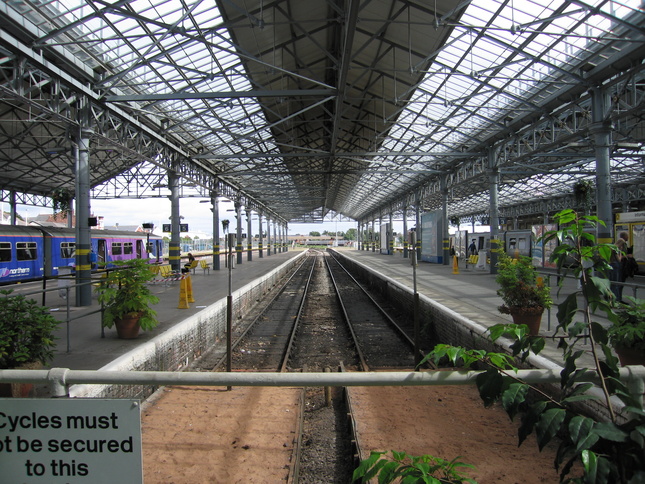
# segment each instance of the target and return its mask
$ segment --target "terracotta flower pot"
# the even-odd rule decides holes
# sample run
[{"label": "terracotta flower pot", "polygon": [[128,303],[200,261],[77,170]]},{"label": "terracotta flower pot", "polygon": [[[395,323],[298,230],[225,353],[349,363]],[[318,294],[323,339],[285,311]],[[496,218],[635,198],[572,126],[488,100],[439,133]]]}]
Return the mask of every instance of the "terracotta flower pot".
[{"label": "terracotta flower pot", "polygon": [[123,339],[133,339],[138,337],[140,329],[140,323],[139,325],[140,315],[135,313],[134,315],[129,315],[124,318],[115,320],[115,322],[118,338]]},{"label": "terracotta flower pot", "polygon": [[645,365],[645,354],[642,350],[631,348],[619,347],[615,347],[615,351],[619,359],[621,366],[634,365]]},{"label": "terracotta flower pot", "polygon": [[529,334],[532,336],[537,336],[540,330],[542,314],[543,314],[543,310],[538,311],[540,312],[526,310],[520,308],[519,310],[515,310],[511,309],[511,315],[514,323],[519,325],[520,324],[524,324],[528,326],[529,330]]}]

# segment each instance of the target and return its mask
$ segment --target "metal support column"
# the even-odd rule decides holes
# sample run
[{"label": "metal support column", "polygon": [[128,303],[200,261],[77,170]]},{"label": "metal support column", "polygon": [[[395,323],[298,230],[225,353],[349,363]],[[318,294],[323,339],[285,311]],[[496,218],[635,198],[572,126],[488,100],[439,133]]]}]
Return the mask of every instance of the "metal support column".
[{"label": "metal support column", "polygon": [[591,89],[592,101],[592,121],[591,132],[593,136],[596,161],[596,210],[598,218],[606,224],[604,227],[598,223],[597,232],[597,243],[613,243],[613,223],[611,193],[610,162],[610,144],[612,125],[610,115],[611,104],[606,90],[599,87]]},{"label": "metal support column", "polygon": [[237,240],[235,250],[236,248],[236,256],[237,264],[241,265],[243,261],[243,256],[242,233],[242,219],[241,202],[237,200],[234,205],[235,209],[237,225],[236,223],[236,236]]},{"label": "metal support column", "polygon": [[490,148],[488,152],[489,180],[489,190],[490,194],[489,207],[490,217],[491,239],[490,270],[490,274],[497,274],[497,269],[498,251],[500,248],[500,244],[498,244],[499,232],[499,206],[498,202],[499,172],[497,161],[497,152],[495,148]]},{"label": "metal support column", "polygon": [[[89,148],[90,138],[93,132],[88,126],[89,122],[83,118],[77,142],[78,146],[74,151],[75,155],[76,197],[76,244],[75,248],[76,258],[76,282],[83,285],[76,286],[76,300],[77,306],[88,306],[92,304],[92,286],[88,284],[91,280],[91,264],[90,260],[91,240],[89,223],[90,207],[90,175]],[[69,212],[67,218],[71,218]]]},{"label": "metal support column", "polygon": [[16,208],[17,204],[16,199],[16,194],[15,190],[11,190],[10,193],[10,224],[12,225],[16,225],[17,217],[17,213]]},{"label": "metal support column", "polygon": [[179,178],[176,172],[169,170],[168,173],[168,180],[170,193],[171,211],[170,222],[171,220],[171,238],[169,248],[169,262],[173,271],[179,272],[181,268],[180,259],[181,254],[180,241],[180,234],[179,187]]},{"label": "metal support column", "polygon": [[285,222],[284,228],[285,230],[285,247],[284,251],[287,252],[288,252],[289,248],[288,231],[288,223]]},{"label": "metal support column", "polygon": [[253,242],[252,231],[252,210],[247,207],[246,213],[247,221],[247,261],[252,261]]},{"label": "metal support column", "polygon": [[267,256],[271,256],[271,220],[268,216],[267,219]]},{"label": "metal support column", "polygon": [[393,214],[391,210],[390,209],[389,216],[389,229],[387,233],[389,238],[388,243],[388,255],[393,255],[394,253],[394,243],[393,222]]},{"label": "metal support column", "polygon": [[277,222],[275,219],[273,222],[273,238],[272,243],[274,255],[278,253],[277,238]]},{"label": "metal support column", "polygon": [[259,258],[263,258],[263,229],[262,212],[258,210],[258,221],[259,237],[258,246]]},{"label": "metal support column", "polygon": [[409,257],[408,238],[407,215],[407,206],[405,206],[402,213],[403,215],[403,255],[404,259]]},{"label": "metal support column", "polygon": [[449,224],[447,206],[448,195],[447,182],[447,176],[442,176],[440,181],[441,187],[442,203],[442,207],[443,249],[443,265],[450,265],[452,262],[450,252],[450,245]]},{"label": "metal support column", "polygon": [[221,270],[220,257],[220,238],[219,223],[220,225],[219,216],[219,209],[218,192],[214,191],[211,195],[211,199],[213,216],[213,270]]},{"label": "metal support column", "polygon": [[415,250],[416,252],[417,261],[421,260],[421,247],[422,241],[421,218],[421,203],[420,193],[417,191],[415,194],[415,202],[416,234],[416,238],[415,245],[412,250]]}]

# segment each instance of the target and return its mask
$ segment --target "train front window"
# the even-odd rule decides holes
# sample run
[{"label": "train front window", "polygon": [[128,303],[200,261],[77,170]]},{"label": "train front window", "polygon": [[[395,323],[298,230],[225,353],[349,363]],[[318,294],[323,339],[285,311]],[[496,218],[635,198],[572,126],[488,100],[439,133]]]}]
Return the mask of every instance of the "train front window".
[{"label": "train front window", "polygon": [[127,242],[123,244],[123,254],[125,255],[129,255],[133,254],[133,245],[131,242]]},{"label": "train front window", "polygon": [[112,255],[121,255],[122,253],[122,244],[119,242],[113,242],[111,248],[112,246]]},{"label": "train front window", "polygon": [[60,250],[61,254],[61,258],[74,258],[75,256],[75,243],[73,242],[62,242],[61,245]]},{"label": "train front window", "polygon": [[37,258],[37,248],[35,242],[17,242],[16,245],[17,260],[21,261],[34,260]]},{"label": "train front window", "polygon": [[7,242],[0,242],[0,262],[9,262],[12,260],[11,251],[11,243]]}]

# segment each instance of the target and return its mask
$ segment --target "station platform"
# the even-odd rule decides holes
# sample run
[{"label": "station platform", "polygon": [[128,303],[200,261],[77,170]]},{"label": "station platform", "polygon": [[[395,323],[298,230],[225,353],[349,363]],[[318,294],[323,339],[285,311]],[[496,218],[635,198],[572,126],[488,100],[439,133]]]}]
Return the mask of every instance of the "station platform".
[{"label": "station platform", "polygon": [[[498,285],[489,270],[476,269],[474,264],[466,265],[463,260],[459,262],[458,273],[454,273],[452,265],[442,265],[433,263],[419,262],[417,269],[417,291],[438,303],[485,328],[501,323],[512,323],[511,316],[499,312],[498,307],[502,304],[502,300],[497,294]],[[559,338],[553,338],[557,325],[557,304],[565,300],[568,295],[577,290],[578,281],[570,276],[563,280],[562,288],[558,290],[555,272],[544,270],[544,280],[551,288],[551,295],[554,302],[550,310],[544,312],[541,324],[540,335],[545,337],[545,347],[539,355],[549,361],[552,368],[563,367],[562,350],[557,347]],[[370,251],[356,250],[342,251],[344,255],[407,287],[412,291],[414,286],[412,262],[400,253],[388,255]],[[585,352],[579,360],[579,365],[593,367],[593,360],[587,338],[576,345]],[[594,315],[596,321],[608,326],[609,320],[602,314]],[[623,294],[628,295],[633,292],[626,287]],[[582,321],[582,315],[578,315],[574,319]],[[579,297],[578,306],[582,308],[582,301]]]},{"label": "station platform", "polygon": [[[61,324],[57,333],[57,345],[54,358],[50,366],[78,370],[97,370],[141,344],[150,340],[185,319],[195,314],[228,295],[229,271],[224,262],[224,256],[221,256],[221,269],[206,272],[198,266],[195,270],[195,274],[191,274],[194,303],[190,303],[188,309],[179,309],[180,282],[150,284],[153,293],[159,297],[160,302],[152,307],[157,313],[159,324],[153,331],[141,331],[137,339],[125,340],[117,338],[116,328],[105,329],[105,337],[101,338],[101,325],[100,312],[77,318],[69,324],[69,351],[67,351],[68,336],[66,323]],[[247,261],[245,253],[242,264],[236,264],[232,270],[232,292],[253,281],[284,263],[289,259],[298,255],[299,251],[288,251],[259,258],[257,252],[253,254],[253,261]],[[58,291],[47,292],[46,304],[58,319],[66,320],[67,301],[60,296]],[[75,317],[100,309],[97,300],[93,295],[91,306],[74,307],[74,296],[70,301],[70,311]],[[51,287],[55,287],[56,283],[51,281]],[[210,262],[213,256],[205,257]],[[23,283],[23,290],[29,285]]]},{"label": "station platform", "polygon": [[[51,366],[80,370],[96,370],[210,305],[226,297],[228,293],[228,271],[222,258],[220,271],[211,269],[209,274],[197,268],[192,278],[192,284],[195,302],[187,309],[179,309],[180,283],[152,285],[153,292],[160,298],[160,303],[154,306],[160,323],[155,330],[141,333],[135,340],[122,340],[117,338],[115,329],[105,329],[105,338],[101,337],[100,313],[92,314],[71,322],[69,326],[69,351],[67,351],[68,337],[67,324],[61,324],[57,336],[58,340],[54,359]],[[452,266],[420,262],[417,268],[417,288],[420,293],[462,316],[486,327],[505,322],[511,322],[510,316],[499,313],[497,308],[502,302],[496,293],[497,287],[494,276],[471,265],[466,268],[461,262],[458,274],[453,273]],[[345,248],[338,248],[342,254],[407,287],[413,289],[413,273],[409,258],[403,258],[401,254],[385,255],[374,252]],[[252,261],[245,260],[232,270],[233,291],[251,282],[274,269],[302,251],[296,250],[285,252],[259,258],[255,253]],[[558,366],[562,366],[562,355],[555,340],[548,339],[555,333],[557,304],[575,289],[576,280],[567,280],[559,294],[554,279],[551,283],[554,306],[543,315],[541,334],[547,338],[547,345],[542,355]],[[55,290],[47,294],[47,305],[59,319],[64,320],[67,304]],[[71,307],[71,313],[91,312],[99,309],[95,296],[91,307]]]}]

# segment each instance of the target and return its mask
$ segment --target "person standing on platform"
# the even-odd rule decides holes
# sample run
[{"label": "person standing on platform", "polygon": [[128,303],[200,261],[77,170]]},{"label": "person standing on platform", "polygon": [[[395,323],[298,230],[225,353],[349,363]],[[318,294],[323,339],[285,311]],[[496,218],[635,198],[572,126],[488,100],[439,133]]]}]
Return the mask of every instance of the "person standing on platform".
[{"label": "person standing on platform", "polygon": [[633,253],[633,247],[628,247],[629,237],[627,232],[621,232],[619,236],[619,240],[617,241],[617,245],[621,240],[624,241],[624,251],[625,255],[622,261],[622,269],[623,281],[627,281],[627,278],[633,278],[638,271],[638,264],[634,258]]},{"label": "person standing on platform", "polygon": [[478,252],[475,239],[472,239],[472,241],[468,249],[468,251],[469,255],[474,256],[472,255],[477,255]]}]

